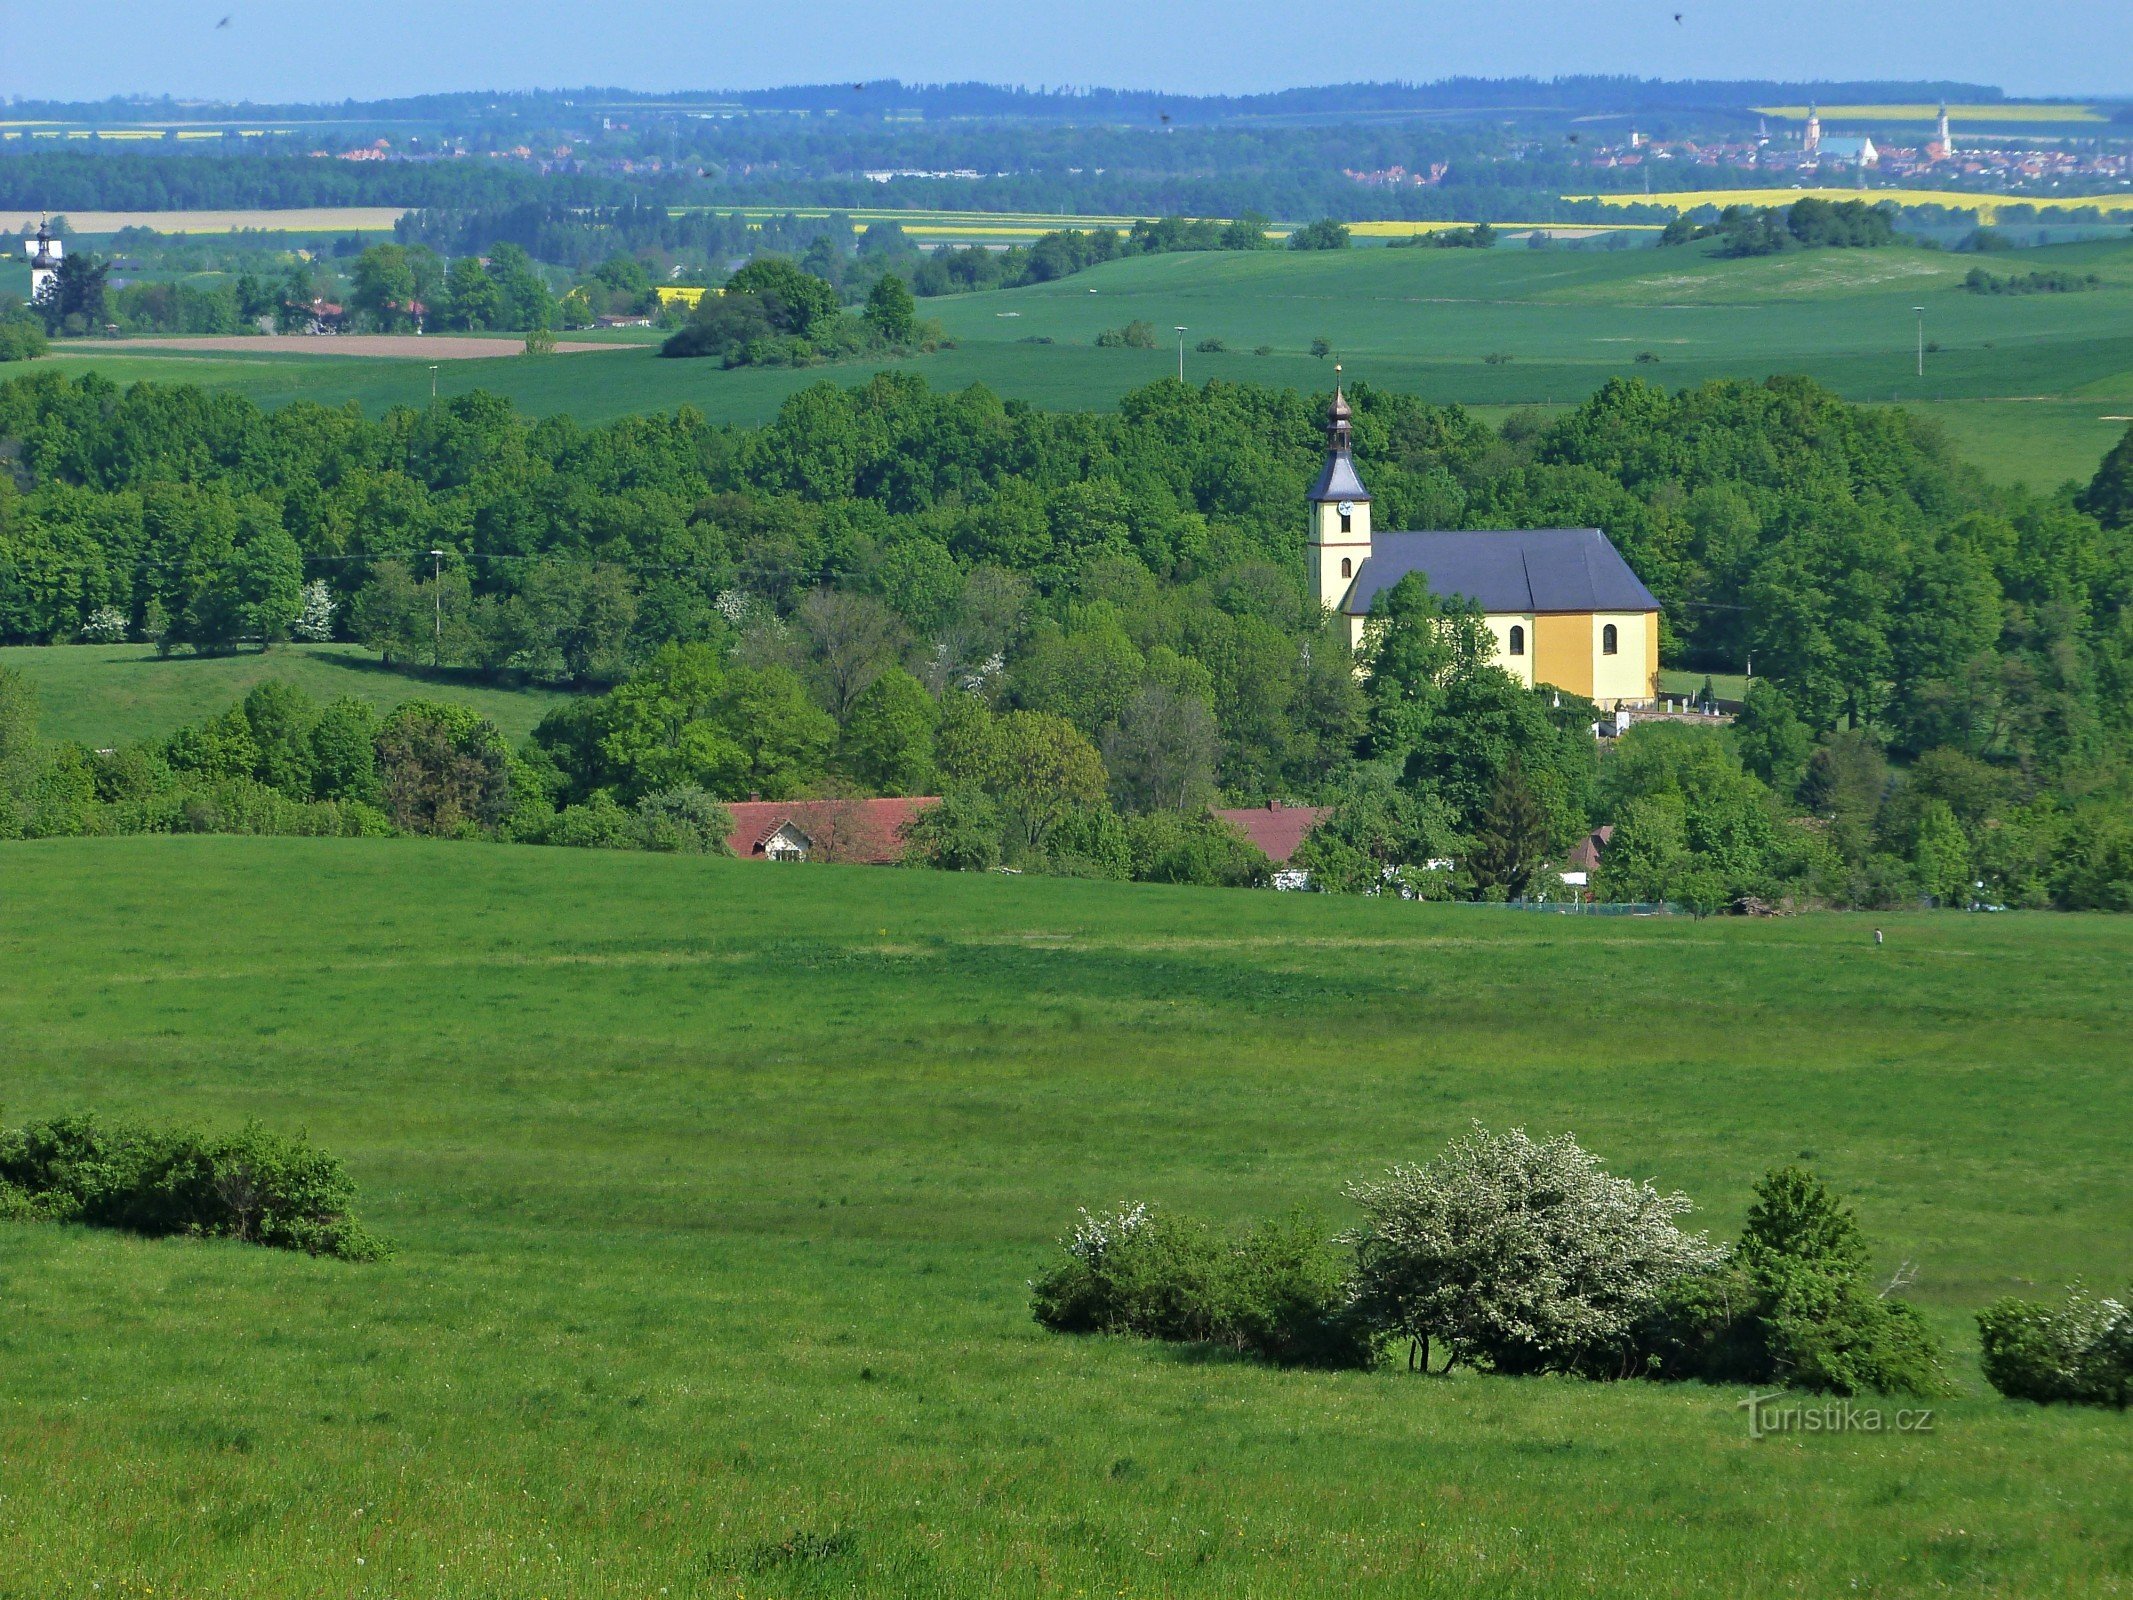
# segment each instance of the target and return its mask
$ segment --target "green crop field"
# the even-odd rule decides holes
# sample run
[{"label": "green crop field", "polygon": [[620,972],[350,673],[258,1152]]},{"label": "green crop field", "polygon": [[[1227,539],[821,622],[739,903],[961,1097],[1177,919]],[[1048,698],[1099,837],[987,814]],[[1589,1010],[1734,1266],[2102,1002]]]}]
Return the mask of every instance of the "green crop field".
[{"label": "green crop field", "polygon": [[383,710],[417,697],[467,704],[492,719],[515,744],[562,695],[555,690],[502,688],[471,681],[456,673],[427,674],[389,668],[359,645],[280,645],[267,652],[245,650],[225,655],[159,657],[151,646],[136,645],[0,646],[0,667],[19,670],[39,692],[41,730],[47,737],[73,740],[98,748],[166,734],[181,725],[224,712],[258,682],[276,678],[296,684],[319,701],[351,695]]},{"label": "green crop field", "polygon": [[[1909,404],[1945,414],[1953,441],[1995,476],[2046,485],[2090,473],[2133,409],[2133,242],[2062,244],[1988,258],[1920,250],[1821,250],[1746,261],[1717,261],[1697,249],[1287,252],[1165,255],[1123,261],[1041,286],[932,300],[923,306],[959,341],[956,348],[903,363],[943,388],[983,381],[1007,396],[1058,409],[1109,407],[1124,391],[1178,370],[1173,327],[1187,326],[1187,376],[1322,388],[1331,366],[1307,353],[1323,335],[1353,376],[1436,399],[1490,407],[1574,403],[1612,376],[1634,374],[1673,387],[1715,378],[1804,371],[1857,401]],[[821,380],[859,382],[878,362],[796,370],[723,370],[706,361],[663,361],[644,348],[607,354],[446,362],[436,376],[440,394],[490,388],[536,414],[569,411],[589,420],[690,403],[718,421],[761,422],[796,388]],[[72,345],[53,358],[71,371],[90,365],[119,381],[148,378],[238,389],[266,403],[356,401],[369,410],[426,402],[432,375],[423,361],[271,354],[189,354]],[[1979,262],[2002,274],[2061,269],[2104,277],[2106,287],[2083,293],[1990,296],[1963,291],[1962,276]],[[1138,318],[1158,329],[1161,349],[1096,349],[1097,334]],[[1932,348],[1917,376],[1919,305]],[[1218,354],[1190,349],[1209,337],[1228,347]]]},{"label": "green crop field", "polygon": [[[0,845],[0,1090],[12,1119],[83,1107],[228,1127],[256,1117],[344,1154],[396,1256],[376,1266],[31,1224],[0,1224],[0,1594],[16,1597],[1031,1595],[2118,1594],[2133,1586],[2133,1430],[2124,1414],[2004,1402],[1978,1380],[1968,1317],[1993,1294],[2127,1272],[2133,921],[2069,916],[1895,915],[1878,950],[1867,919],[1576,921],[1486,908],[418,842],[139,838]],[[1956,1345],[1959,1386],[1924,1431],[1750,1437],[1729,1388],[1271,1370],[1174,1348],[1046,1335],[1029,1321],[1025,1284],[1080,1206],[1143,1197],[1230,1217],[1306,1204],[1338,1217],[1342,1181],[1433,1150],[1472,1119],[1576,1134],[1620,1170],[1688,1189],[1727,1235],[1764,1167],[1805,1157],[1857,1200],[1883,1269],[1916,1260],[1915,1297]]]}]

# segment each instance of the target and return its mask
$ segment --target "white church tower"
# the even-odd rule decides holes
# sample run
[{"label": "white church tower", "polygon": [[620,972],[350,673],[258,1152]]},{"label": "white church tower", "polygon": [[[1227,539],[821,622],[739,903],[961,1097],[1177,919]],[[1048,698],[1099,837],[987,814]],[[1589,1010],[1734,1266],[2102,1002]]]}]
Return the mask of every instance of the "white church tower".
[{"label": "white church tower", "polygon": [[33,304],[45,300],[55,289],[58,267],[64,251],[63,242],[50,239],[46,222],[41,218],[37,235],[24,244],[30,267],[30,298]]},{"label": "white church tower", "polygon": [[1324,466],[1308,496],[1311,520],[1307,550],[1310,582],[1321,607],[1338,612],[1372,546],[1371,499],[1355,468],[1352,453],[1352,411],[1340,388],[1340,367],[1336,366],[1336,390],[1326,419],[1327,451]]},{"label": "white church tower", "polygon": [[1814,153],[1819,150],[1821,142],[1821,124],[1817,105],[1810,105],[1803,141],[1803,150],[1807,153]]},{"label": "white church tower", "polygon": [[1933,158],[1943,162],[1952,159],[1955,154],[1955,148],[1952,141],[1947,104],[1943,99],[1939,108],[1936,147]]}]

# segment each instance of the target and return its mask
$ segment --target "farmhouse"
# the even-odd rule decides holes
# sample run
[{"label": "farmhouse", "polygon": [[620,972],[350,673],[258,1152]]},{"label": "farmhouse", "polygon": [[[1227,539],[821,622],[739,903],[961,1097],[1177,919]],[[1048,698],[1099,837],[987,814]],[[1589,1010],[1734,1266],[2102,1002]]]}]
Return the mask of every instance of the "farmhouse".
[{"label": "farmhouse", "polygon": [[858,864],[888,865],[902,859],[908,823],[939,802],[933,797],[916,798],[867,798],[737,802],[727,805],[735,824],[727,842],[733,854],[743,860],[798,861],[812,860]]},{"label": "farmhouse", "polygon": [[1333,813],[1331,806],[1288,806],[1275,799],[1262,807],[1236,808],[1210,808],[1215,817],[1239,830],[1277,866],[1286,864],[1310,832]]},{"label": "farmhouse", "polygon": [[1312,585],[1323,606],[1346,617],[1351,645],[1359,645],[1375,599],[1410,574],[1420,575],[1435,595],[1468,599],[1480,608],[1495,642],[1494,663],[1529,686],[1548,686],[1591,698],[1604,709],[1650,705],[1656,696],[1659,604],[1600,529],[1372,532],[1370,496],[1357,471],[1352,451],[1352,412],[1337,384],[1327,421],[1328,447],[1324,467],[1308,495],[1311,523],[1306,547]]}]

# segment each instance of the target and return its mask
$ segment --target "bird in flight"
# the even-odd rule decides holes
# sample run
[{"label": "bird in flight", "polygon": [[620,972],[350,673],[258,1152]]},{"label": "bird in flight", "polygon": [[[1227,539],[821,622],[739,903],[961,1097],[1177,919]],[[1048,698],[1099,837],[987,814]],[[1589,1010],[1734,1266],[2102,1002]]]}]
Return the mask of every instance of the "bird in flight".
[{"label": "bird in flight", "polygon": [[225,15],[215,26],[216,30],[225,29],[229,27],[232,20],[231,15]]},{"label": "bird in flight", "polygon": [[1683,23],[1683,13],[1673,13],[1673,20],[1679,25]]}]

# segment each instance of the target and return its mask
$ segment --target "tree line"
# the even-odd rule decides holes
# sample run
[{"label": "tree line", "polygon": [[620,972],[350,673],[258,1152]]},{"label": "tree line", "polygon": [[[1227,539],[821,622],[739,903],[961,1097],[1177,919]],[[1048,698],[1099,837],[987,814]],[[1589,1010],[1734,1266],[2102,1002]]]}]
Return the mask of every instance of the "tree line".
[{"label": "tree line", "polygon": [[[1711,908],[1792,902],[2133,905],[2133,698],[2133,443],[2117,449],[2087,488],[2047,494],[1995,487],[1955,459],[1932,425],[1896,411],[1851,407],[1802,379],[1714,383],[1676,393],[1621,379],[1565,415],[1487,426],[1463,411],[1358,386],[1357,447],[1386,527],[1601,526],[1665,605],[1662,650],[1669,664],[1755,677],[1731,731],[1643,727],[1600,756],[1587,703],[1514,684],[1457,603],[1411,585],[1386,595],[1362,677],[1302,586],[1302,494],[1323,453],[1317,400],[1249,385],[1154,383],[1110,413],[1044,413],[974,389],[942,395],[906,373],[800,390],[765,428],[715,428],[688,410],[589,427],[476,394],[377,418],[302,403],[265,413],[240,397],[40,372],[0,387],[0,638],[44,643],[95,634],[214,651],[310,631],[368,643],[392,660],[676,701],[640,742],[698,752],[690,783],[716,800],[845,786],[943,793],[941,857],[1133,871],[1126,818],[1277,798],[1335,804],[1308,862],[1326,888],[1518,897],[1549,884],[1543,868],[1599,822],[1614,824],[1604,891]],[[1058,818],[1002,793],[996,758],[953,753],[979,712],[1073,731]],[[554,808],[642,801],[648,780],[570,719],[535,740]],[[688,650],[687,689],[648,688]]]}]

